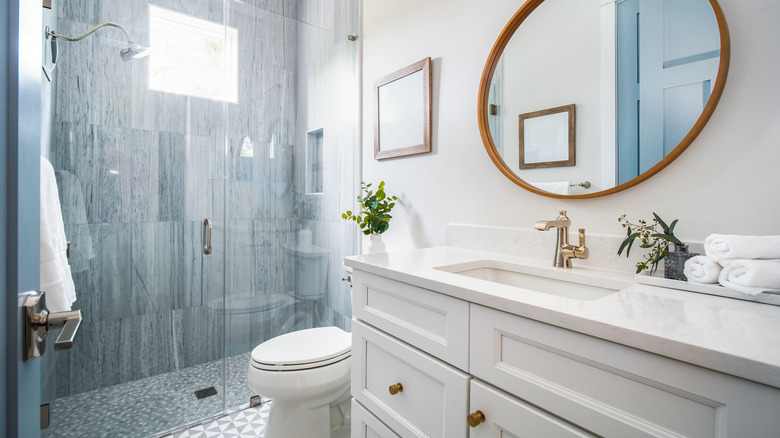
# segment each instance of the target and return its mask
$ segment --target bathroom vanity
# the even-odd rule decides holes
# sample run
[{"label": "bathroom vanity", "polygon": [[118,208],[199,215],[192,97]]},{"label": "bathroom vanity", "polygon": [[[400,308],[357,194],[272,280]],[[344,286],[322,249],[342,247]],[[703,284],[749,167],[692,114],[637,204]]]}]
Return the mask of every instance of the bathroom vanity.
[{"label": "bathroom vanity", "polygon": [[633,275],[585,267],[553,268],[549,262],[448,247],[349,257],[345,263],[353,269],[352,437],[482,437],[505,436],[530,437],[778,437],[780,431],[780,307],[685,292],[635,283]]}]

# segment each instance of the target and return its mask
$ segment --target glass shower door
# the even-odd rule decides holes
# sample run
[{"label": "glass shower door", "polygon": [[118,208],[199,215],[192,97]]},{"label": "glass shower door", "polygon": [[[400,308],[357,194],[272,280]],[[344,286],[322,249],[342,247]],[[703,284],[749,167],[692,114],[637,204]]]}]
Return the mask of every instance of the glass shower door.
[{"label": "glass shower door", "polygon": [[245,381],[251,350],[266,340],[295,330],[333,325],[349,331],[351,320],[350,290],[342,264],[343,256],[355,254],[356,242],[354,228],[340,218],[340,212],[352,208],[355,199],[358,90],[358,43],[348,35],[357,35],[358,3],[354,0],[323,2],[279,2],[276,6],[235,0],[227,0],[226,26],[237,30],[239,36],[238,101],[229,105],[227,127],[226,221],[227,227],[225,300],[226,408],[244,407],[253,392]]},{"label": "glass shower door", "polygon": [[[136,2],[106,1],[69,2],[53,0],[50,26],[60,34],[75,35],[104,20],[121,24],[137,42],[150,42],[155,52],[149,57],[123,62],[118,53],[127,41],[118,29],[106,28],[77,43],[59,42],[59,58],[51,81],[51,139],[42,152],[53,162],[59,188],[66,234],[71,243],[70,263],[77,294],[74,308],[83,310],[84,318],[73,349],[44,354],[43,402],[51,405],[51,421],[43,436],[149,436],[224,413],[224,319],[221,308],[211,304],[224,301],[225,257],[225,156],[227,108],[232,97],[225,81],[235,47],[225,25],[225,5],[222,1],[190,2],[160,0]],[[203,255],[203,219],[213,220],[213,253]]]},{"label": "glass shower door", "polygon": [[[44,436],[144,436],[155,435],[247,406],[253,393],[245,381],[250,351],[266,339],[297,329],[333,325],[350,330],[350,292],[341,260],[356,251],[354,227],[340,219],[340,212],[351,208],[355,199],[358,90],[357,41],[357,2],[249,2],[237,0],[75,1],[53,0],[50,26],[59,33],[73,36],[102,21],[119,22],[137,42],[151,42],[152,56],[123,62],[117,53],[126,43],[123,33],[108,27],[77,43],[59,42],[59,57],[51,82],[50,142],[43,147],[54,165],[60,189],[66,233],[72,243],[70,261],[78,298],[73,308],[82,309],[85,318],[73,349],[46,353],[44,370],[44,400],[51,405],[51,423]],[[211,219],[211,253],[204,255],[204,222]]]}]

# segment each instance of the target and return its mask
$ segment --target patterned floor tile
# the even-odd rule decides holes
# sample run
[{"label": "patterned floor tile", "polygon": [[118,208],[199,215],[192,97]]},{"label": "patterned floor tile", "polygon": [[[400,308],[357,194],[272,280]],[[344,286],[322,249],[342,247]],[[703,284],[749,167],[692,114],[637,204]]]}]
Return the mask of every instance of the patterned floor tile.
[{"label": "patterned floor tile", "polygon": [[270,401],[257,408],[250,408],[219,418],[207,423],[194,426],[184,431],[162,437],[163,438],[193,438],[197,437],[238,438],[262,438],[264,432],[271,403]]}]

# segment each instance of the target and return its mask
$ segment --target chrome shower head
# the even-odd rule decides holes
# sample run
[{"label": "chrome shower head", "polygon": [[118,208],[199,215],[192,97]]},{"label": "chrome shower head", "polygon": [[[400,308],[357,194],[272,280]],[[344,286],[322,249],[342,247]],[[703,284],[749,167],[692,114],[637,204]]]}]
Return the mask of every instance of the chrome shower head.
[{"label": "chrome shower head", "polygon": [[127,38],[128,46],[120,51],[121,58],[126,61],[143,57],[148,56],[150,48],[149,44],[138,44],[134,42],[125,28],[118,24],[110,22],[104,22],[93,27],[82,34],[74,37],[70,37],[58,34],[50,30],[48,26],[46,28],[46,33],[47,37],[58,38],[73,42],[79,41],[90,35],[99,29],[106,26],[114,27],[122,31]]},{"label": "chrome shower head", "polygon": [[150,53],[151,46],[147,44],[139,44],[132,42],[130,42],[127,47],[121,50],[120,53],[121,58],[125,61],[136,59],[148,56]]}]

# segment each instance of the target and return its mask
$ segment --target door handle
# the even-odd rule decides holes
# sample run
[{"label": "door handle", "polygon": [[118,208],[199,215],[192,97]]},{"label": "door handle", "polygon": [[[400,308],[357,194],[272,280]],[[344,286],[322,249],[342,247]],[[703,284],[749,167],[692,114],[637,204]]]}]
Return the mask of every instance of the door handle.
[{"label": "door handle", "polygon": [[212,253],[212,218],[205,218],[203,222],[203,254],[208,255]]},{"label": "door handle", "polygon": [[74,341],[82,320],[82,314],[80,310],[50,313],[46,305],[45,292],[39,291],[26,293],[23,304],[24,318],[24,360],[27,361],[41,356],[45,351],[45,341],[49,332],[59,330],[60,333],[55,342],[54,349],[59,350],[72,348]]}]

